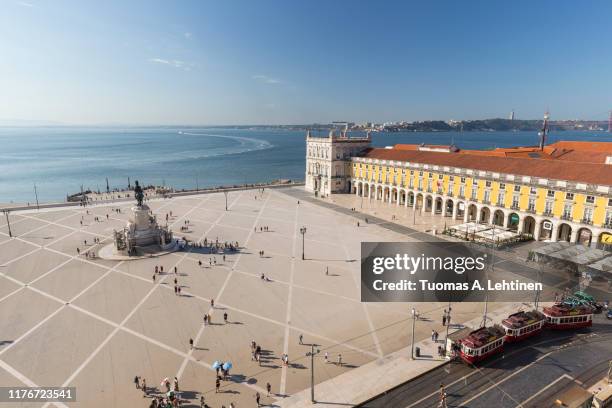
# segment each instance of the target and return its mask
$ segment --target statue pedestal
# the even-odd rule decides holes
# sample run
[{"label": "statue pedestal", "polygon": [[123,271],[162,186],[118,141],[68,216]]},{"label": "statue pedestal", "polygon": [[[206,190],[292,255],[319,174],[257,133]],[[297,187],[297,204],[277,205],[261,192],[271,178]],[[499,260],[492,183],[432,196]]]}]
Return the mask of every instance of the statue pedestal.
[{"label": "statue pedestal", "polygon": [[148,256],[169,252],[179,249],[177,241],[173,239],[172,232],[166,227],[159,226],[155,217],[151,215],[150,208],[145,204],[131,207],[132,214],[126,226],[120,231],[115,231],[115,241],[112,247],[114,250],[112,256],[107,248],[103,251],[105,255],[99,254],[107,259],[121,259],[133,257],[135,259],[139,257]]}]

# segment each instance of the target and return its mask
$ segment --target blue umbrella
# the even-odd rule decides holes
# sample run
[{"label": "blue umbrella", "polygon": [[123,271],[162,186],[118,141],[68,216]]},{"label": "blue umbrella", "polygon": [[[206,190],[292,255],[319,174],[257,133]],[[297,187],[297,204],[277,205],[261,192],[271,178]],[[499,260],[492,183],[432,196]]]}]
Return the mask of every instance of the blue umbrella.
[{"label": "blue umbrella", "polygon": [[213,365],[212,363],[212,368],[216,370],[216,369],[221,367],[222,365],[222,363],[218,361],[214,361]]},{"label": "blue umbrella", "polygon": [[227,371],[227,370],[231,369],[233,365],[232,364],[232,363],[228,361],[223,364],[222,368]]}]

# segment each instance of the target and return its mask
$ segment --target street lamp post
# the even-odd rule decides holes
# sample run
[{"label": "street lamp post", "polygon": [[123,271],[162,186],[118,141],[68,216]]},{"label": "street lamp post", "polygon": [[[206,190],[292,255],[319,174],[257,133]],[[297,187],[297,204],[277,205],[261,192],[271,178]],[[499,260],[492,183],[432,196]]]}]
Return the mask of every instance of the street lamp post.
[{"label": "street lamp post", "polygon": [[302,260],[305,260],[305,235],[307,231],[306,227],[301,227],[300,230],[300,232],[302,236]]},{"label": "street lamp post", "polygon": [[228,211],[228,196],[229,192],[226,190],[225,192],[224,190],[225,202],[225,211]]},{"label": "street lamp post", "polygon": [[449,330],[451,318],[451,312],[452,308],[451,307],[451,302],[449,298],[449,303],[448,310],[445,316],[446,318],[446,324],[445,322],[446,328],[446,333],[444,345],[444,355],[446,355],[447,346],[448,342]]},{"label": "street lamp post", "polygon": [[[540,290],[539,288],[536,292],[534,302],[534,306],[536,311],[538,310],[540,298]],[[538,282],[542,283],[542,270],[543,266],[540,262],[538,269],[537,270],[537,276]]]},{"label": "street lamp post", "polygon": [[314,379],[314,357],[315,355],[320,353],[320,350],[318,349],[315,350],[316,344],[311,344],[311,351],[306,353],[306,356],[311,358],[311,402],[315,404],[315,399],[314,388],[315,384]]},{"label": "street lamp post", "polygon": [[411,359],[414,359],[414,350],[415,330],[415,324],[418,317],[418,312],[413,306],[412,311],[412,316],[413,320],[412,325],[412,331],[411,350]]},{"label": "street lamp post", "polygon": [[3,210],[3,211],[6,217],[7,224],[8,228],[9,237],[13,238],[12,237],[12,233],[9,218],[9,214],[10,210],[6,209]]},{"label": "street lamp post", "polygon": [[39,202],[38,197],[36,184],[34,184],[34,188],[35,196],[36,200],[37,210],[39,210]]}]

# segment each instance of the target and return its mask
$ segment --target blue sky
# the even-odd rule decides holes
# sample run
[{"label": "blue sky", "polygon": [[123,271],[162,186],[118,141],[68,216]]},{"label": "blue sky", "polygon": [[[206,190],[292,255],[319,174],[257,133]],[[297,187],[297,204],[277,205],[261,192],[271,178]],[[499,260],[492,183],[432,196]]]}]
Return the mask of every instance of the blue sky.
[{"label": "blue sky", "polygon": [[377,121],[506,117],[513,108],[518,118],[539,118],[548,107],[553,119],[570,118],[605,119],[612,106],[612,1],[593,1],[339,1],[101,1],[0,0],[0,119],[41,120],[77,124],[271,124],[325,122],[334,120]]}]

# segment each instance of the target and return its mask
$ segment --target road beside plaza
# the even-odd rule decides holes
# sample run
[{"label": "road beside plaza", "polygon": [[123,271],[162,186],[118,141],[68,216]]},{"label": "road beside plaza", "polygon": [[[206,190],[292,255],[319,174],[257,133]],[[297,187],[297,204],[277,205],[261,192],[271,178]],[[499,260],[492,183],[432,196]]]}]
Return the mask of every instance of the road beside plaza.
[{"label": "road beside plaza", "polygon": [[[409,346],[388,355],[319,384],[315,385],[315,400],[318,405],[323,405],[327,407],[338,407],[358,405],[402,384],[425,375],[431,371],[450,363],[445,359],[436,358],[438,344],[443,344],[443,339],[439,343],[435,343],[428,339],[415,343],[415,347],[419,347],[421,351],[421,357],[413,360],[410,356],[412,347]],[[306,389],[286,399],[276,402],[279,407],[295,408],[312,406],[311,389]],[[517,310],[529,307],[522,303],[510,303],[492,312],[488,316],[494,322],[498,322]],[[477,318],[463,324],[453,325],[452,333],[464,327],[478,328],[482,318]]]}]

